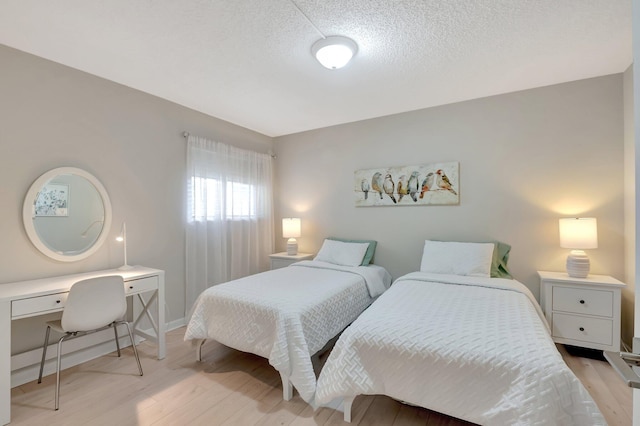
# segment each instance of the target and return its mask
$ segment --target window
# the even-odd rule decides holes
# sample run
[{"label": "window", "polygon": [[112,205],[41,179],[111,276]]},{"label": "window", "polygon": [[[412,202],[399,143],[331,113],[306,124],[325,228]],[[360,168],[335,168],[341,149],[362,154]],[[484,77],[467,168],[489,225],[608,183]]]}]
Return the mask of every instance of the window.
[{"label": "window", "polygon": [[269,155],[242,149],[190,135],[187,142],[187,172],[185,181],[186,193],[186,263],[185,308],[188,313],[197,297],[210,286],[266,270],[269,266],[268,255],[274,251],[274,237],[272,211],[272,159]]},{"label": "window", "polygon": [[265,188],[254,185],[231,181],[224,181],[208,178],[194,178],[191,181],[192,200],[190,220],[233,220],[254,219],[265,216],[267,213],[258,208],[257,200],[260,192],[265,190]]}]

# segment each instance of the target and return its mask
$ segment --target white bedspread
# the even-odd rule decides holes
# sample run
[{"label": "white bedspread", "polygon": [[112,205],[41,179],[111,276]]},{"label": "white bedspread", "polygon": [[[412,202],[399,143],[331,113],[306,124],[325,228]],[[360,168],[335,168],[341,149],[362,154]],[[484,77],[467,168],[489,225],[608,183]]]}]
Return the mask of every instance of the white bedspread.
[{"label": "white bedspread", "polygon": [[512,280],[462,277],[420,273],[411,273],[399,279],[341,335],[321,372],[317,385],[316,402],[324,405],[339,397],[351,397],[361,394],[384,394],[402,401],[483,425],[579,425],[606,424],[593,400],[563,360],[550,337],[546,324],[541,318],[539,308],[524,285]]},{"label": "white bedspread", "polygon": [[325,344],[340,332],[371,304],[372,300],[390,285],[391,277],[385,269],[374,265],[363,267],[344,267],[316,261],[303,261],[287,267],[254,275],[211,287],[198,297],[184,339],[214,339],[223,344],[242,351],[253,353],[266,358],[275,369],[286,375],[305,401],[312,401],[315,392],[316,380],[311,361],[311,355],[323,348]]}]

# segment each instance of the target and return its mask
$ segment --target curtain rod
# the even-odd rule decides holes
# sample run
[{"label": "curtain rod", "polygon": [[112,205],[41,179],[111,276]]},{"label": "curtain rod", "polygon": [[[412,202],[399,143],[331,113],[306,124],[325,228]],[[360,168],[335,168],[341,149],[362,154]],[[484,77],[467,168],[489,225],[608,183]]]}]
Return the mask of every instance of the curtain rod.
[{"label": "curtain rod", "polygon": [[[267,153],[269,155],[274,159],[277,159],[277,155],[275,154],[273,150],[269,149]],[[191,134],[187,131],[183,131],[182,135],[186,140],[190,135]]]}]

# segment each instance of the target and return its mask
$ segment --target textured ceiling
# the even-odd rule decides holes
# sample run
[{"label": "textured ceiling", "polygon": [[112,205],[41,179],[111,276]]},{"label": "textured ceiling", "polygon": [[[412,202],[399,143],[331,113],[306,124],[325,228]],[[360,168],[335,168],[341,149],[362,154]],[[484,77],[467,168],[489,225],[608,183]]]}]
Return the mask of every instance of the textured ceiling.
[{"label": "textured ceiling", "polygon": [[0,5],[0,43],[82,70],[271,136],[276,136],[502,93],[621,72],[631,64],[631,0],[294,0],[297,5],[324,35],[342,35],[354,39],[359,47],[358,56],[344,69],[333,71],[321,67],[310,54],[311,45],[322,36],[288,0],[1,0]]}]

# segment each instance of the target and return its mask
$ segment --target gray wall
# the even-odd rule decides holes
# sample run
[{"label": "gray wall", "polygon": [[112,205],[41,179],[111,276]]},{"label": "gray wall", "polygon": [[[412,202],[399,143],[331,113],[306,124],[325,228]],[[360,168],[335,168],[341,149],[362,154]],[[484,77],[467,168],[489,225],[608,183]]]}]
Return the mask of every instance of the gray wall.
[{"label": "gray wall", "polygon": [[[567,250],[559,248],[557,218],[583,214],[598,217],[599,249],[591,250],[592,272],[612,275],[624,281],[623,131],[623,78],[621,74],[475,100],[276,138],[276,229],[279,234],[281,217],[301,216],[303,236],[298,239],[301,251],[317,252],[323,238],[330,235],[378,239],[376,262],[388,268],[394,277],[418,269],[424,238],[476,241],[498,239],[513,245],[510,266],[516,277],[538,294],[537,269],[563,270]],[[21,222],[22,200],[32,182],[45,171],[60,166],[81,167],[98,177],[110,193],[115,218],[111,232],[115,238],[122,220],[127,221],[129,262],[167,270],[168,320],[179,321],[184,315],[184,210],[185,144],[181,134],[183,130],[231,144],[267,153],[273,139],[111,82],[8,48],[0,45],[0,149],[3,241],[0,245],[0,283],[116,267],[122,263],[122,247],[111,238],[98,253],[85,260],[67,265],[42,256],[29,242]],[[354,208],[351,187],[355,169],[449,161],[460,161],[460,206]],[[39,346],[43,328],[32,319],[14,322],[13,353]],[[276,238],[276,247],[285,250],[286,239]]]},{"label": "gray wall", "polygon": [[[327,235],[379,240],[375,262],[386,267],[394,277],[419,269],[424,239],[468,241],[500,240],[512,245],[510,267],[516,278],[525,284],[538,296],[539,288],[536,270],[563,270],[568,251],[559,247],[558,218],[569,216],[596,216],[599,229],[599,248],[589,251],[593,273],[603,273],[624,281],[623,208],[623,77],[619,74],[437,107],[276,138],[276,217],[298,216],[302,218],[302,236],[298,239],[300,251],[316,252]],[[460,162],[460,202],[459,206],[354,207],[352,188],[353,172],[359,169],[450,161]],[[285,239],[277,239],[277,247],[284,251]]]},{"label": "gray wall", "polygon": [[[182,134],[183,130],[223,142],[266,152],[273,146],[271,138],[100,78],[0,45],[0,180],[2,239],[0,246],[0,283],[5,283],[117,267],[122,264],[122,245],[114,241],[123,220],[127,222],[128,264],[139,264],[166,270],[167,320],[174,321],[184,318],[185,249],[184,245],[186,144]],[[113,206],[112,236],[95,255],[75,263],[61,263],[45,257],[29,241],[22,225],[22,206],[25,194],[34,180],[47,170],[62,166],[80,167],[95,175],[107,189]],[[14,321],[12,339],[13,353],[39,346],[45,329],[33,320]]]}]

